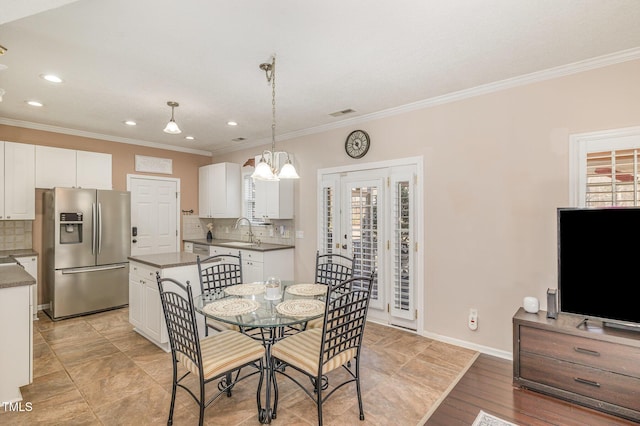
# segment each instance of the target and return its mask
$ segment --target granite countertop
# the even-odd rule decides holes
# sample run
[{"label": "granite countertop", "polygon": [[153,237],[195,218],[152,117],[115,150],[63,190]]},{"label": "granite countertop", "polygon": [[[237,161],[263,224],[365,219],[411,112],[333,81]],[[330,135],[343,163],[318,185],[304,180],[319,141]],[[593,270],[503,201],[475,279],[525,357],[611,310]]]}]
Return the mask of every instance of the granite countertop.
[{"label": "granite countertop", "polygon": [[0,267],[1,272],[0,277],[0,289],[21,286],[36,284],[36,280],[28,273],[27,273],[23,267],[16,265],[9,266],[4,266]]},{"label": "granite countertop", "polygon": [[228,245],[225,243],[239,242],[235,240],[223,239],[214,239],[210,241],[205,238],[201,239],[184,239],[183,242],[189,242],[198,244],[202,244],[212,246],[216,246],[229,247],[237,249],[257,251],[263,252],[268,251],[287,249],[292,249],[296,247],[293,245],[288,245],[265,243],[260,243],[259,245],[243,246],[236,246]]},{"label": "granite countertop", "polygon": [[0,257],[18,257],[33,256],[37,256],[38,252],[32,249],[15,249],[11,250],[0,250]]},{"label": "granite countertop", "polygon": [[160,269],[164,269],[183,266],[196,265],[197,255],[185,252],[173,252],[169,253],[165,253],[133,256],[128,257],[129,260],[141,263]]}]

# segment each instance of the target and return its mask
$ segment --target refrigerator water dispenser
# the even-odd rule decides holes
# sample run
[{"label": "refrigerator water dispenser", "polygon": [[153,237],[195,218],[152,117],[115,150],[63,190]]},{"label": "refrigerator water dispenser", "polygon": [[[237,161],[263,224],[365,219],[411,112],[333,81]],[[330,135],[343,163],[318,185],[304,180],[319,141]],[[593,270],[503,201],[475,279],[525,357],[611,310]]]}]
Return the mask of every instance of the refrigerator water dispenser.
[{"label": "refrigerator water dispenser", "polygon": [[60,213],[60,244],[82,244],[83,213],[68,213]]}]

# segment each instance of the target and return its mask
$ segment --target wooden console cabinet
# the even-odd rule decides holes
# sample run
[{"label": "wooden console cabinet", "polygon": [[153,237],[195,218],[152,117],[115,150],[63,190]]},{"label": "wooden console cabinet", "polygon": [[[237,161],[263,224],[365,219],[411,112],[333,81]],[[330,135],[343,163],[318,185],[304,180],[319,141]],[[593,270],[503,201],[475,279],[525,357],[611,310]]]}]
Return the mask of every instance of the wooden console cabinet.
[{"label": "wooden console cabinet", "polygon": [[541,392],[609,413],[636,421],[640,420],[640,332],[603,327],[598,323],[583,324],[580,318],[570,315],[559,314],[557,319],[547,319],[545,310],[534,314],[525,312],[521,307],[513,318],[513,353],[514,385]]}]

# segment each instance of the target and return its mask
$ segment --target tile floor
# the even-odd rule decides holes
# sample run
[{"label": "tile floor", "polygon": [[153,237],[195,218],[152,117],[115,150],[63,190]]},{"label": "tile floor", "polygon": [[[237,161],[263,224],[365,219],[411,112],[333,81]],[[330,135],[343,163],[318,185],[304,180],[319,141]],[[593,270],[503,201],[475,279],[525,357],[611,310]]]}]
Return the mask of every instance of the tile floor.
[{"label": "tile floor", "polygon": [[[147,425],[166,424],[169,409],[172,373],[171,356],[134,332],[128,321],[128,308],[55,322],[40,311],[38,321],[34,322],[34,382],[22,388],[23,403],[30,402],[33,410],[20,412],[0,410],[0,424],[15,425]],[[323,412],[326,425],[416,425],[447,389],[476,357],[475,352],[422,337],[404,331],[369,323],[365,333],[365,345],[361,367],[365,421],[359,421],[355,385],[348,385],[336,392],[326,403]],[[205,425],[258,425],[256,406],[256,379],[252,378],[237,385],[231,398],[222,397],[205,410]],[[281,378],[279,382],[280,396],[277,418],[272,421],[273,425],[312,425],[318,422],[314,403],[288,380]],[[197,406],[185,391],[178,390],[174,425],[194,425],[198,423]]]}]

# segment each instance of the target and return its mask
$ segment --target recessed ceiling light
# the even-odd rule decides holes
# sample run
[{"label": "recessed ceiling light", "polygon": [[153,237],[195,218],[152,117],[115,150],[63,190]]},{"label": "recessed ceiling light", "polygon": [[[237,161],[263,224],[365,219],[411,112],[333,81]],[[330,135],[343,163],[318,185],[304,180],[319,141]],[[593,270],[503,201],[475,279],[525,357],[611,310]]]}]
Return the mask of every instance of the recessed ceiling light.
[{"label": "recessed ceiling light", "polygon": [[123,122],[125,123],[124,124],[128,125],[129,126],[135,126],[138,124],[135,121],[131,120],[127,120]]},{"label": "recessed ceiling light", "polygon": [[33,100],[29,100],[31,101],[25,101],[28,105],[36,107],[41,107],[44,105],[41,102]]},{"label": "recessed ceiling light", "polygon": [[185,139],[189,140],[193,140],[196,138],[192,136],[186,136]]},{"label": "recessed ceiling light", "polygon": [[237,122],[233,121],[229,121],[228,120],[227,125],[232,126],[237,126],[238,124]]},{"label": "recessed ceiling light", "polygon": [[39,76],[47,81],[54,83],[62,83],[63,81],[61,78],[55,75],[51,74],[41,74],[43,75]]}]

